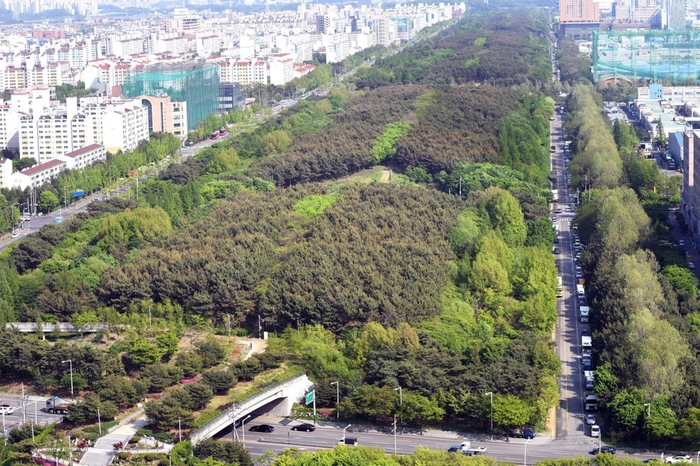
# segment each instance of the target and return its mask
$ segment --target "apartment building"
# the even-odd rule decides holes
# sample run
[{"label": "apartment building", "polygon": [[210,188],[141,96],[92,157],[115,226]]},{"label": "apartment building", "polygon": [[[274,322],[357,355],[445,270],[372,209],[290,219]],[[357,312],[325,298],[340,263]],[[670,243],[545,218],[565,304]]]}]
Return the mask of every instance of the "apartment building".
[{"label": "apartment building", "polygon": [[127,151],[135,149],[140,142],[149,138],[148,125],[148,112],[145,106],[144,107],[140,101],[132,100],[112,104],[109,110],[104,113],[102,117],[103,123],[102,122],[103,135],[102,140],[107,152]]},{"label": "apartment building", "polygon": [[150,132],[168,132],[182,139],[186,139],[188,130],[187,119],[187,102],[172,102],[170,97],[155,97],[143,95],[139,97],[147,110],[148,128]]},{"label": "apartment building", "polygon": [[106,160],[106,152],[105,147],[99,144],[91,144],[77,150],[69,152],[63,155],[58,156],[57,159],[66,163],[66,169],[72,170],[75,169],[81,169],[91,165],[97,162]]},{"label": "apartment building", "polygon": [[294,77],[294,58],[289,54],[277,54],[272,57],[269,66],[269,72],[270,84],[274,85],[281,86],[292,80]]},{"label": "apartment building", "polygon": [[54,159],[12,175],[11,180],[12,186],[17,187],[23,190],[29,187],[38,187],[56,177],[59,173],[67,168],[66,163],[60,160]]},{"label": "apartment building", "polygon": [[12,160],[3,158],[0,158],[0,188],[4,188],[7,189],[12,187],[11,181],[12,169]]}]

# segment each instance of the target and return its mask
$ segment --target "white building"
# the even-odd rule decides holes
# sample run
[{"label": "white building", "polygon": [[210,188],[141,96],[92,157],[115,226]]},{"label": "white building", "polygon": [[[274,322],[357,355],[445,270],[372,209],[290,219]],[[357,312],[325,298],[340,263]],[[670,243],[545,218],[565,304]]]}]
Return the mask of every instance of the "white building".
[{"label": "white building", "polygon": [[13,174],[11,178],[13,187],[18,187],[23,190],[29,187],[37,187],[42,185],[58,175],[62,171],[66,169],[66,163],[60,160],[54,159],[25,170],[21,172]]},{"label": "white building", "polygon": [[93,164],[93,163],[106,160],[106,152],[105,147],[99,144],[92,144],[57,157],[57,159],[66,163],[66,168],[70,170],[77,169],[81,169]]},{"label": "white building", "polygon": [[12,188],[11,182],[12,168],[12,160],[8,159],[0,158],[0,188]]}]

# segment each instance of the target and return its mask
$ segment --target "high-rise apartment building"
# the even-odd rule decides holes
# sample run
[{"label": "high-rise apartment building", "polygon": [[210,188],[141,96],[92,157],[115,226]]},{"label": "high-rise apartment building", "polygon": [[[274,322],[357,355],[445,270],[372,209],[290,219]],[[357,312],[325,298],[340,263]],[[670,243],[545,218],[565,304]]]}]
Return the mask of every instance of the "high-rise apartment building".
[{"label": "high-rise apartment building", "polygon": [[321,34],[330,33],[331,25],[330,17],[326,15],[316,15],[315,20],[316,18],[316,32]]},{"label": "high-rise apartment building", "polygon": [[685,29],[686,25],[685,22],[685,15],[686,7],[685,0],[663,0],[663,12],[665,15],[664,28],[671,30],[676,30]]},{"label": "high-rise apartment building", "polygon": [[560,22],[592,22],[599,21],[599,12],[598,3],[591,0],[560,0]]}]

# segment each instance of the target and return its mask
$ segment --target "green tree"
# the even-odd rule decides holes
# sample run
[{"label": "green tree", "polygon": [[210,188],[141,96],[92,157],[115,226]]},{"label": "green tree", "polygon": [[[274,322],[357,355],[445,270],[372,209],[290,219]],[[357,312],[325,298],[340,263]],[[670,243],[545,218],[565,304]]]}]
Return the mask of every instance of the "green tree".
[{"label": "green tree", "polygon": [[171,356],[175,354],[178,350],[179,340],[178,335],[171,331],[156,336],[155,344],[161,353],[166,356]]},{"label": "green tree", "polygon": [[506,428],[513,428],[522,426],[527,424],[534,412],[534,407],[529,403],[513,395],[508,395],[504,396],[500,395],[494,397],[493,406],[493,418],[495,423]]},{"label": "green tree", "polygon": [[629,431],[634,431],[638,429],[640,420],[645,412],[645,406],[644,408],[645,398],[644,394],[640,389],[635,389],[631,391],[623,390],[616,394],[612,401],[608,405],[612,412],[615,423],[619,426]]},{"label": "green tree", "polygon": [[506,245],[512,248],[523,245],[527,236],[527,226],[519,202],[508,192],[502,189],[493,187],[485,190],[483,206],[488,213],[492,226],[500,238],[504,241]]},{"label": "green tree", "polygon": [[206,407],[206,406],[213,397],[213,390],[210,385],[200,382],[192,382],[185,385],[185,390],[190,396],[192,400],[192,408],[196,410],[200,410]]},{"label": "green tree", "polygon": [[685,293],[689,296],[696,296],[698,291],[698,281],[696,276],[691,271],[684,267],[680,267],[676,265],[668,265],[662,269],[662,273],[668,278],[675,291],[681,291]]},{"label": "green tree", "polygon": [[654,136],[654,141],[658,142],[661,144],[666,144],[668,140],[667,137],[662,121],[659,119],[656,129],[655,138]]},{"label": "green tree", "polygon": [[193,377],[200,373],[203,367],[202,359],[201,356],[193,351],[183,351],[178,353],[175,359],[175,365],[182,369],[185,377]]},{"label": "green tree", "polygon": [[31,157],[26,157],[18,159],[13,159],[13,170],[20,172],[37,165],[36,159]]},{"label": "green tree", "polygon": [[403,406],[401,410],[402,415],[405,420],[416,423],[422,428],[424,422],[429,421],[441,421],[445,414],[445,410],[438,406],[435,400],[423,396],[412,392],[403,391]]},{"label": "green tree", "polygon": [[151,364],[161,360],[163,354],[161,349],[156,345],[152,344],[142,337],[138,337],[131,342],[128,351],[129,358],[136,364],[141,365]]},{"label": "green tree", "polygon": [[203,367],[208,368],[220,363],[226,357],[226,350],[222,344],[212,335],[210,335],[204,340],[198,341],[194,343],[195,351],[202,359]]},{"label": "green tree", "polygon": [[38,207],[42,212],[46,213],[51,212],[56,209],[59,205],[59,200],[57,195],[53,192],[49,190],[43,190],[39,196]]},{"label": "green tree", "polygon": [[211,387],[215,393],[220,394],[225,393],[237,383],[237,380],[232,370],[225,371],[212,369],[213,370],[205,371],[202,375],[202,381]]}]

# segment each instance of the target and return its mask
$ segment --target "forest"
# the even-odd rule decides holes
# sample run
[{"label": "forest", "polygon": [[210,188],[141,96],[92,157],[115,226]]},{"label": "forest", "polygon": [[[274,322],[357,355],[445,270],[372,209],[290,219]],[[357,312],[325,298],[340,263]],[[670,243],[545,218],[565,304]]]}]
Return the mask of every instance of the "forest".
[{"label": "forest", "polygon": [[[362,71],[353,82],[337,85],[326,95],[306,99],[255,128],[211,146],[182,163],[173,164],[139,186],[139,195],[92,204],[87,212],[45,228],[0,253],[0,321],[72,322],[78,327],[101,321],[111,329],[87,340],[46,334],[47,341],[0,329],[0,374],[47,392],[66,389],[66,378],[54,367],[56,358],[86,360],[73,368],[86,395],[72,423],[94,422],[97,405],[108,411],[132,406],[144,393],[166,391],[163,399],[147,403],[154,429],[167,433],[179,417],[185,428],[197,427],[217,412],[207,404],[264,371],[306,368],[318,387],[318,406],[332,412],[336,405],[331,380],[341,381],[343,401],[338,407],[342,419],[388,425],[399,401],[394,387],[402,385],[404,417],[408,425],[458,423],[466,429],[489,430],[490,408],[485,392],[493,392],[494,425],[497,432],[530,424],[543,430],[550,409],[558,403],[559,362],[550,339],[555,322],[557,274],[551,250],[554,234],[548,215],[549,185],[549,118],[553,110],[547,17],[536,10],[468,16],[440,33],[379,62],[376,70],[399,77],[409,67],[417,74],[367,85]],[[225,370],[230,330],[246,334],[259,323],[273,335],[267,352]],[[133,163],[162,159],[170,150],[167,139],[130,154],[118,154],[105,165],[71,175],[86,180],[92,172],[96,188],[108,178],[111,166],[121,173]],[[186,349],[177,342],[194,328],[205,336]],[[378,163],[386,178],[366,178]],[[201,377],[196,383],[179,384],[183,377]],[[60,178],[58,187],[76,181]]]}]

